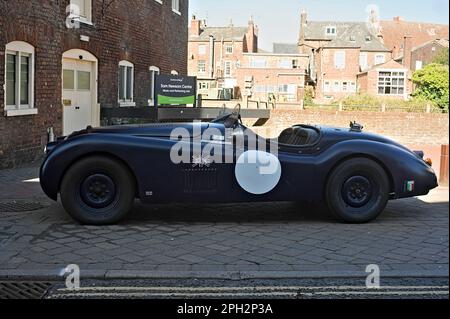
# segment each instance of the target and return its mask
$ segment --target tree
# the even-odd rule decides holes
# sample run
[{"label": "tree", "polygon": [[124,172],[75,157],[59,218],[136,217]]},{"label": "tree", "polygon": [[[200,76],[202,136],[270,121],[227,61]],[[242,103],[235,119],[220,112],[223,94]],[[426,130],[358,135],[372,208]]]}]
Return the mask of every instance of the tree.
[{"label": "tree", "polygon": [[434,57],[433,62],[434,63],[445,65],[449,65],[449,48],[446,48],[441,51]]},{"label": "tree", "polygon": [[416,90],[414,93],[415,97],[423,98],[432,102],[442,109],[448,112],[449,108],[449,66],[440,64],[432,63],[417,71],[413,75],[413,81],[416,86]]}]

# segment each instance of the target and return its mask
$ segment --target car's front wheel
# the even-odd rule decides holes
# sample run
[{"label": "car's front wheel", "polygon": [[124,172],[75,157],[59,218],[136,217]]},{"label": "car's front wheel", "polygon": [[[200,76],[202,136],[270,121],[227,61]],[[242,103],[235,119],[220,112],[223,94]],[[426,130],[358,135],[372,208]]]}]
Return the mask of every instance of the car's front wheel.
[{"label": "car's front wheel", "polygon": [[92,156],[80,160],[71,166],[66,173],[61,184],[61,200],[64,208],[72,217],[83,224],[96,225],[104,225],[117,223],[125,217],[131,209],[135,198],[135,185],[133,177],[126,166],[119,162],[111,158],[104,156]]},{"label": "car's front wheel", "polygon": [[366,158],[355,158],[344,162],[334,169],[329,178],[326,187],[326,200],[329,208],[334,215],[341,220],[352,223],[365,223],[371,221],[379,216],[385,208],[389,199],[390,187],[388,176],[382,167],[376,162]]}]

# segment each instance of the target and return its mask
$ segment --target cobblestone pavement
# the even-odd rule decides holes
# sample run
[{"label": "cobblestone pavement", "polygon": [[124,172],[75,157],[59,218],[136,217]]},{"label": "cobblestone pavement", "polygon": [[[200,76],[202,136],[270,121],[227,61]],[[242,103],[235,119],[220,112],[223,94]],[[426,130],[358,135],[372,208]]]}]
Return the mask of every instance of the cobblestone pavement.
[{"label": "cobblestone pavement", "polygon": [[[282,203],[211,205],[168,205],[146,206],[137,203],[129,219],[119,225],[106,227],[81,226],[70,219],[59,204],[55,203],[39,211],[15,213],[0,213],[0,277],[49,273],[56,274],[68,264],[78,264],[84,274],[90,273],[94,276],[133,276],[143,272],[182,274],[198,272],[211,273],[229,273],[250,272],[275,276],[292,272],[337,274],[364,273],[367,265],[378,264],[382,271],[401,274],[430,275],[448,274],[448,251],[449,220],[448,189],[438,189],[426,197],[391,202],[382,216],[372,223],[363,225],[351,225],[338,223],[327,215],[324,208],[317,206]],[[37,168],[27,168],[21,170],[0,172],[0,201],[7,199],[44,199],[37,183],[26,183],[24,195],[19,194],[24,180],[35,178]]]}]

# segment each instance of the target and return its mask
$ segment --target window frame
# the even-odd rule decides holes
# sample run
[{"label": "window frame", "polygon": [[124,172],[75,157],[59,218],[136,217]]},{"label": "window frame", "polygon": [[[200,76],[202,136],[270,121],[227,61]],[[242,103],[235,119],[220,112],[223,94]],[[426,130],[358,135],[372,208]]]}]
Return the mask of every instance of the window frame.
[{"label": "window frame", "polygon": [[[378,69],[377,72],[377,95],[384,96],[407,96],[407,69]],[[399,84],[399,80],[403,80],[403,85],[401,86],[398,84],[394,85],[393,83],[395,78]],[[397,93],[391,93],[393,88],[397,88]],[[403,93],[398,93],[398,92],[401,87],[403,89]],[[380,93],[380,88],[383,88],[384,93]],[[386,88],[389,88],[390,93],[386,93]],[[381,75],[381,73],[390,73],[390,75],[384,74],[386,75]],[[404,73],[401,77],[400,73]],[[399,75],[394,75],[396,73]],[[384,85],[379,84],[383,83]],[[380,80],[383,79],[383,81]]]},{"label": "window frame", "polygon": [[[203,75],[207,73],[206,60],[198,60],[197,65],[197,70],[198,74],[202,74]],[[203,67],[202,68],[199,66],[203,65]]]},{"label": "window frame", "polygon": [[[224,61],[224,77],[232,77],[232,61]],[[229,72],[227,72],[227,65],[229,65]]]},{"label": "window frame", "polygon": [[199,44],[198,47],[198,53],[201,57],[202,56],[206,55],[207,51],[207,45],[205,44]]},{"label": "window frame", "polygon": [[161,72],[159,67],[155,66],[150,66],[149,68],[151,85],[150,86],[150,97],[148,102],[149,106],[154,106],[155,98],[155,85],[156,75],[159,75]]},{"label": "window frame", "polygon": [[[35,90],[34,86],[35,80],[35,48],[29,43],[21,41],[13,41],[5,45],[4,72],[4,108],[6,116],[7,116],[38,114],[34,104],[34,96]],[[13,55],[15,60],[14,81],[14,105],[8,105],[7,100],[7,60],[9,55]],[[22,67],[21,58],[23,57],[28,57],[28,86],[27,84],[28,104],[21,104],[21,85]]]},{"label": "window frame", "polygon": [[[378,53],[380,54],[375,54],[374,59],[374,65],[380,65],[385,63],[386,62],[386,58],[385,54],[384,54]],[[382,62],[378,62],[378,58],[379,58],[382,57]]]},{"label": "window frame", "polygon": [[[234,52],[234,45],[231,43],[227,43],[224,45],[225,49],[225,54],[228,55],[232,55]],[[229,52],[230,47],[231,49]]]},{"label": "window frame", "polygon": [[172,11],[177,14],[180,15],[181,15],[180,6],[180,0],[172,0]]},{"label": "window frame", "polygon": [[[123,60],[119,62],[118,67],[118,102],[121,107],[137,106],[136,105],[134,101],[134,79],[135,75],[134,64],[128,61],[124,60]],[[123,90],[124,98],[126,99],[121,100],[120,95],[121,88],[120,87],[120,77],[121,67],[124,67],[125,69],[123,84]],[[132,72],[131,85],[130,94],[131,92],[131,98],[127,100],[128,82],[128,68],[131,68]]]},{"label": "window frame", "polygon": [[[93,23],[93,1],[91,0],[70,0],[70,11],[69,18],[75,19],[78,22],[90,25],[94,24]],[[75,13],[72,6],[75,5],[80,9],[78,5],[78,1],[83,1],[85,10],[84,9],[83,15],[81,12]],[[89,10],[86,9],[86,1],[88,4],[88,8]]]},{"label": "window frame", "polygon": [[[336,36],[337,34],[337,30],[336,26],[330,25],[325,27],[325,34],[328,36]],[[335,32],[332,32],[333,31]]]},{"label": "window frame", "polygon": [[[346,67],[346,52],[345,50],[341,50],[339,51],[335,51],[334,54],[334,65],[335,69],[340,70],[344,70]],[[338,56],[341,55],[342,57],[343,62],[342,65],[338,65],[337,60],[338,62]]]}]

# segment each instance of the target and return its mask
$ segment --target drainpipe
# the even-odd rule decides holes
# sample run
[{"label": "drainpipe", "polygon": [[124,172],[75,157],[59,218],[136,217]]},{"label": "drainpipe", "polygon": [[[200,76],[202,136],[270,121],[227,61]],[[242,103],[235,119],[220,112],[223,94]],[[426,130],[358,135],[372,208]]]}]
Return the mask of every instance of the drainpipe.
[{"label": "drainpipe", "polygon": [[215,62],[214,64],[215,56],[214,58],[215,51],[214,44],[214,36],[212,35],[210,35],[210,59],[209,64],[210,74],[210,78],[213,79],[214,77],[215,69]]},{"label": "drainpipe", "polygon": [[55,140],[54,129],[55,128],[51,127],[47,129],[47,133],[48,143],[54,142]]}]

